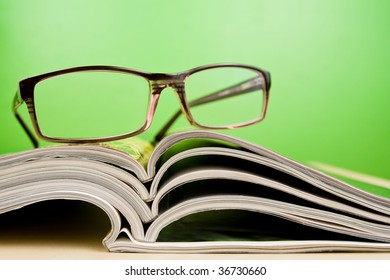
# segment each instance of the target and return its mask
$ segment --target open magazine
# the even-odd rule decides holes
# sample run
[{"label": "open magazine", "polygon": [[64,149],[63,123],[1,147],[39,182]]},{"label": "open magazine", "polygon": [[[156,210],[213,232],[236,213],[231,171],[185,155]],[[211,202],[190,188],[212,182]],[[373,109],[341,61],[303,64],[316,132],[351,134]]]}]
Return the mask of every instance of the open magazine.
[{"label": "open magazine", "polygon": [[11,211],[37,202],[59,199],[78,200],[91,203],[102,209],[109,217],[112,229],[103,241],[108,250],[118,252],[133,252],[234,253],[356,251],[390,251],[390,200],[361,190],[258,145],[216,132],[198,130],[176,133],[166,137],[155,147],[141,145],[135,142],[133,146],[114,144],[56,146],[36,149],[0,157],[0,213]]}]

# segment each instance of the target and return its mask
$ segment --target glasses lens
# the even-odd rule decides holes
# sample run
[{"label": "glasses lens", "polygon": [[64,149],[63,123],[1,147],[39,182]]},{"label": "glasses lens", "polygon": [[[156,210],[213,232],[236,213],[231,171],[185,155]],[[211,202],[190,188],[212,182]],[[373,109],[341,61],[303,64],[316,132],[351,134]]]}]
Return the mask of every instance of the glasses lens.
[{"label": "glasses lens", "polygon": [[149,95],[149,86],[147,81],[142,77],[126,73],[93,71],[82,71],[53,77],[42,81],[35,86],[34,100],[38,124],[43,135],[54,138],[81,139],[116,136],[136,131],[142,127],[146,118]]},{"label": "glasses lens", "polygon": [[211,127],[226,127],[244,124],[261,119],[263,110],[265,81],[262,73],[251,69],[236,67],[219,67],[197,72],[188,77],[186,81],[186,92],[187,102],[189,103],[190,111],[194,119],[199,125]]}]

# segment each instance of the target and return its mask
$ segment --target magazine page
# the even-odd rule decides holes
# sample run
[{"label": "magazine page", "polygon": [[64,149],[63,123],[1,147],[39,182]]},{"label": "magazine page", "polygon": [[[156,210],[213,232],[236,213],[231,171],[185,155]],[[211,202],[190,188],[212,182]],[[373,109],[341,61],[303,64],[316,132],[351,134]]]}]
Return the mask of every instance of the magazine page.
[{"label": "magazine page", "polygon": [[[162,167],[164,162],[168,162],[171,157],[185,150],[189,159],[191,156],[191,148],[195,148],[210,145],[213,147],[226,147],[246,151],[252,153],[256,157],[267,159],[274,161],[277,165],[282,166],[284,170],[288,169],[290,173],[301,174],[298,176],[304,176],[310,179],[311,183],[332,193],[340,197],[346,198],[359,204],[368,204],[373,207],[376,211],[383,213],[390,214],[390,199],[373,194],[359,189],[319,171],[285,157],[263,147],[238,138],[211,131],[197,130],[195,131],[179,132],[166,137],[163,141],[158,144],[153,152],[148,165],[148,173],[151,178],[155,176],[158,168]],[[157,183],[152,184],[152,198],[156,193]],[[175,160],[180,160],[180,157],[175,157],[168,163],[173,165]],[[186,142],[177,148],[176,144]]]}]

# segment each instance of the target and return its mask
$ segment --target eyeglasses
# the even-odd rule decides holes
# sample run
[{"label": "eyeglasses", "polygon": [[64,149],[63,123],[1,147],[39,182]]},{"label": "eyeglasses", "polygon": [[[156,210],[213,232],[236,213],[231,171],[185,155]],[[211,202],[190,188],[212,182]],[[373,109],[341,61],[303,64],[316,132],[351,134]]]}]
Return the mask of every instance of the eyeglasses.
[{"label": "eyeglasses", "polygon": [[[247,126],[262,121],[266,115],[270,85],[270,73],[255,67],[237,64],[218,64],[204,66],[174,74],[148,73],[132,69],[110,66],[88,66],[71,68],[52,72],[28,78],[20,81],[14,100],[13,108],[15,116],[28,135],[35,147],[39,146],[37,139],[17,110],[25,101],[36,134],[41,140],[64,143],[86,143],[118,140],[142,133],[150,127],[160,95],[167,88],[172,88],[179,98],[181,109],[189,123],[197,128],[216,129],[230,129]],[[160,140],[181,114],[179,109],[167,122],[157,134],[156,140]]]}]

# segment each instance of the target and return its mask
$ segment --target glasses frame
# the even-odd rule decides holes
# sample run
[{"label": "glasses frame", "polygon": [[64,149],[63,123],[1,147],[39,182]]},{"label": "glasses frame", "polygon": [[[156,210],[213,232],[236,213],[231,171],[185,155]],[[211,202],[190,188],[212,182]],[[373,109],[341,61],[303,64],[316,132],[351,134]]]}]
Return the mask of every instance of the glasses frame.
[{"label": "glasses frame", "polygon": [[[19,82],[19,87],[14,99],[13,108],[15,116],[28,135],[35,147],[38,147],[38,140],[16,110],[25,102],[27,106],[29,115],[35,132],[40,139],[51,142],[64,143],[90,143],[112,141],[118,140],[134,136],[147,130],[151,125],[157,107],[158,101],[163,90],[167,88],[172,88],[179,98],[181,110],[189,123],[194,127],[206,129],[231,129],[248,126],[261,121],[265,118],[268,106],[269,92],[271,84],[270,73],[260,68],[242,64],[212,64],[173,74],[159,73],[151,73],[123,67],[98,65],[99,66],[87,66],[75,67],[51,72],[24,79]],[[80,72],[90,72],[92,71],[101,71],[122,73],[134,75],[141,77],[147,80],[150,88],[147,114],[144,124],[137,130],[116,136],[89,138],[59,138],[47,136],[43,134],[39,126],[35,109],[34,94],[35,86],[40,82],[46,79],[65,74]],[[229,68],[241,68],[251,70],[257,73],[263,80],[260,87],[263,91],[263,103],[259,117],[253,120],[235,125],[219,126],[206,126],[198,123],[193,117],[191,113],[190,107],[199,105],[252,91],[254,87],[259,88],[259,84],[253,81],[249,81],[243,82],[250,84],[243,88],[241,84],[228,89],[224,89],[188,103],[186,98],[185,89],[185,82],[187,78],[196,73],[201,71],[219,68]],[[180,115],[180,111],[178,111],[157,134],[156,140],[160,140],[165,135],[169,128]]]}]

